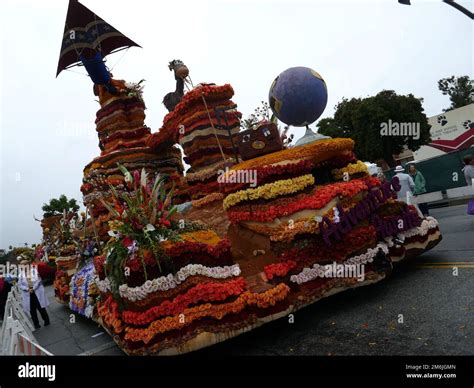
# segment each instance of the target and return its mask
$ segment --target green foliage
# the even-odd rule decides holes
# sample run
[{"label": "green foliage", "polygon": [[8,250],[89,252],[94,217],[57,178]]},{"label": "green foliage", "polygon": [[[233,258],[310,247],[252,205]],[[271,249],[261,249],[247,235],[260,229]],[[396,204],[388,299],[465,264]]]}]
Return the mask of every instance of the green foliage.
[{"label": "green foliage", "polygon": [[474,81],[469,78],[469,76],[462,76],[458,77],[452,76],[451,77],[442,79],[438,81],[438,87],[443,95],[449,95],[451,106],[444,110],[445,112],[465,106],[470,104],[474,102]]},{"label": "green foliage", "polygon": [[165,177],[158,175],[153,182],[149,182],[148,175],[143,169],[140,175],[137,171],[132,175],[125,167],[119,166],[125,177],[128,191],[119,192],[111,185],[113,203],[102,201],[104,205],[114,217],[114,221],[109,221],[111,239],[107,243],[105,250],[107,257],[105,267],[105,272],[110,281],[113,294],[116,299],[120,300],[118,287],[125,282],[125,269],[127,260],[139,260],[144,270],[145,279],[148,279],[146,268],[146,260],[155,260],[161,273],[164,263],[170,260],[165,254],[160,243],[167,240],[174,241],[180,241],[180,231],[176,230],[176,223],[172,223],[169,218],[177,210],[172,204],[173,190],[167,192],[164,187]]},{"label": "green foliage", "polygon": [[69,200],[64,194],[57,199],[54,198],[50,200],[48,204],[44,204],[42,207],[44,214],[44,218],[63,214],[64,210],[67,213],[71,212],[75,213],[79,210],[79,206],[74,198]]},{"label": "green foliage", "polygon": [[[392,90],[383,90],[374,96],[363,98],[355,98],[349,99],[345,98],[335,106],[336,111],[333,118],[324,118],[317,123],[319,133],[333,137],[345,137],[352,138],[355,142],[355,152],[360,160],[375,161],[383,158],[390,166],[394,166],[395,162],[392,155],[402,152],[405,146],[414,151],[430,141],[429,125],[422,106],[422,99],[415,97],[411,94],[407,95],[398,95]],[[400,123],[420,123],[420,136],[417,140],[412,136],[381,136],[381,124],[390,121]]]}]

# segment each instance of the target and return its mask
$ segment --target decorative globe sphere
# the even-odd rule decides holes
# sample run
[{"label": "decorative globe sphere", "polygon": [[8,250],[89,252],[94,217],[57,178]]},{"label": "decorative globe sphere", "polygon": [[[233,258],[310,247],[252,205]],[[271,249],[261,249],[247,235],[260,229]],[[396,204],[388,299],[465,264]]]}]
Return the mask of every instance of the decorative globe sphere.
[{"label": "decorative globe sphere", "polygon": [[318,72],[306,67],[292,67],[281,73],[273,82],[270,88],[269,95],[269,104],[276,117],[285,124],[298,127],[310,125],[320,117],[326,107],[328,96],[325,82]]}]

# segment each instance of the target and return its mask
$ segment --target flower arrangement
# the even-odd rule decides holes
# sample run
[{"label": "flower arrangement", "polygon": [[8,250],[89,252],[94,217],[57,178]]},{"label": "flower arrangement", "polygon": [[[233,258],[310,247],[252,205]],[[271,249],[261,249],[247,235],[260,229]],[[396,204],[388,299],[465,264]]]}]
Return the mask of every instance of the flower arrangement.
[{"label": "flower arrangement", "polygon": [[[316,263],[310,268],[304,268],[299,274],[291,276],[290,280],[295,283],[300,284],[306,283],[319,277],[323,277],[325,270],[324,266]],[[365,253],[352,257],[345,262],[345,264],[350,265],[357,265],[371,263],[378,253],[380,248],[385,254],[388,254],[388,246],[384,243],[379,243],[376,247],[368,249]]]},{"label": "flower arrangement", "polygon": [[69,277],[65,271],[61,270],[57,270],[55,275],[55,279],[53,283],[56,298],[62,303],[65,303],[69,301]]},{"label": "flower arrangement", "polygon": [[127,311],[122,311],[122,320],[126,323],[134,325],[146,325],[163,316],[171,316],[179,314],[186,308],[200,302],[210,302],[223,301],[232,296],[238,296],[246,289],[246,280],[241,277],[224,283],[210,282],[198,284],[183,294],[179,295],[171,301],[167,300],[157,306],[154,306],[143,312]]},{"label": "flower arrangement", "polygon": [[[199,264],[190,264],[180,269],[176,274],[170,274],[152,280],[148,280],[140,286],[134,287],[130,287],[126,284],[122,284],[119,288],[121,297],[133,302],[146,299],[149,294],[161,291],[166,291],[174,289],[184,282],[189,278],[193,276],[202,276],[214,279],[224,279],[239,276],[241,272],[239,266],[235,264],[231,266],[217,267],[209,267]],[[101,292],[105,293],[110,291],[110,282],[108,278],[101,280],[95,278]]]},{"label": "flower arrangement", "polygon": [[320,209],[327,205],[333,199],[339,197],[351,197],[356,195],[362,191],[368,190],[369,186],[365,179],[355,179],[349,182],[340,182],[333,184],[315,188],[311,193],[297,197],[276,199],[274,202],[264,205],[258,205],[252,206],[252,211],[234,210],[228,211],[227,215],[230,221],[234,223],[245,221],[270,222],[276,218],[290,215],[298,211],[306,209]]},{"label": "flower arrangement", "polygon": [[[214,304],[208,303],[185,309],[181,314],[154,321],[146,328],[138,328],[126,327],[124,339],[128,341],[149,343],[157,334],[179,329],[184,327],[199,319],[207,317],[220,320],[225,316],[232,313],[235,314],[243,310],[248,306],[257,306],[261,308],[267,308],[286,298],[290,289],[285,283],[280,284],[262,293],[252,293],[247,291],[238,296],[235,301],[223,304]],[[181,319],[184,315],[185,320]]]},{"label": "flower arrangement", "polygon": [[119,306],[117,302],[116,303],[110,294],[103,302],[99,302],[97,307],[97,311],[98,315],[102,321],[107,327],[112,328],[113,332],[118,334],[122,332],[124,328],[124,326],[120,318]]},{"label": "flower arrangement", "polygon": [[278,181],[258,187],[236,192],[229,195],[224,199],[223,204],[225,210],[243,201],[259,199],[271,199],[280,196],[291,194],[300,191],[309,186],[314,185],[314,178],[310,173],[299,177]]},{"label": "flower arrangement", "polygon": [[[134,260],[141,263],[146,280],[147,276],[145,259],[154,259],[161,272],[161,260],[168,260],[161,246],[162,242],[168,240],[179,241],[179,234],[171,228],[170,216],[177,210],[171,205],[172,191],[166,192],[163,187],[164,183],[164,177],[158,175],[152,184],[148,179],[148,175],[143,168],[141,175],[137,170],[132,174],[124,166],[119,166],[124,176],[129,192],[117,192],[115,188],[111,186],[113,202],[109,203],[101,200],[115,220],[109,222],[110,231],[108,232],[111,237],[105,248],[106,256],[104,268],[106,276],[111,278],[112,290],[115,297],[120,298],[118,287],[125,282],[124,269],[127,263]],[[148,253],[144,258],[144,252]]]},{"label": "flower arrangement", "polygon": [[133,97],[137,98],[141,101],[143,102],[143,92],[144,86],[143,84],[145,80],[143,79],[136,83],[130,82],[125,82],[124,88],[120,89],[119,92],[124,94],[128,96],[129,97]]},{"label": "flower arrangement", "polygon": [[308,160],[300,160],[298,161],[290,161],[283,163],[258,167],[254,170],[232,170],[225,173],[222,177],[219,186],[220,191],[224,193],[230,193],[245,188],[249,187],[250,183],[249,182],[243,183],[232,183],[232,177],[244,176],[252,176],[252,173],[257,179],[256,185],[268,183],[275,179],[282,176],[289,177],[298,176],[308,174],[315,168],[315,164]]},{"label": "flower arrangement", "polygon": [[342,178],[346,175],[344,174],[352,175],[360,173],[363,173],[368,174],[368,169],[366,165],[366,164],[359,160],[355,163],[350,163],[345,167],[338,169],[333,169],[331,172],[335,180],[344,179]]},{"label": "flower arrangement", "polygon": [[232,167],[233,170],[240,169],[249,169],[276,163],[286,160],[292,160],[309,159],[316,163],[321,161],[327,159],[331,152],[352,151],[354,147],[354,142],[352,139],[344,138],[336,138],[334,139],[325,139],[305,145],[295,147],[272,153],[242,162]]},{"label": "flower arrangement", "polygon": [[84,266],[74,274],[71,280],[71,287],[69,307],[73,311],[88,318],[92,317],[93,309],[93,302],[89,298],[89,289],[94,280],[94,266],[91,260]]}]

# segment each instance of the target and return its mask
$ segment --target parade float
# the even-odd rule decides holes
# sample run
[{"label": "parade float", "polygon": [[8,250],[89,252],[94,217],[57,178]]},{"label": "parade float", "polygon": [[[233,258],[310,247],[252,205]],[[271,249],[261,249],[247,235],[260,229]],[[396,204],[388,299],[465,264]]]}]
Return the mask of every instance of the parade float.
[{"label": "parade float", "polygon": [[[187,353],[231,338],[294,312],[320,299],[348,289],[372,284],[386,278],[396,262],[419,255],[437,244],[441,238],[436,219],[431,217],[423,218],[416,207],[397,201],[398,180],[384,181],[370,175],[365,164],[354,155],[354,140],[342,138],[329,138],[313,133],[309,127],[323,112],[327,102],[326,84],[319,74],[308,68],[291,68],[279,75],[270,88],[269,104],[276,117],[287,125],[306,128],[306,134],[292,148],[285,144],[275,121],[262,121],[246,131],[240,131],[240,115],[233,101],[234,89],[229,85],[200,84],[185,93],[183,88],[190,73],[181,61],[172,61],[169,66],[174,72],[178,87],[162,101],[169,110],[159,131],[153,134],[144,124],[144,104],[140,85],[112,79],[101,58],[111,51],[110,41],[85,39],[82,43],[91,50],[88,57],[74,57],[73,42],[67,40],[67,28],[61,56],[72,55],[61,66],[81,60],[89,73],[101,106],[96,121],[102,154],[85,167],[82,190],[90,219],[88,226],[97,244],[97,254],[88,249],[90,258],[79,271],[69,306],[88,315],[92,312],[85,298],[91,288],[97,293],[96,318],[124,352],[130,355],[169,355]],[[71,2],[67,18],[80,15],[82,26],[97,19],[99,36],[106,23],[77,2]],[[119,47],[137,45],[111,27]],[[185,160],[192,166],[184,177],[178,142],[183,147]]]},{"label": "parade float", "polygon": [[43,280],[54,279],[55,297],[58,302],[62,304],[68,305],[70,292],[70,281],[75,272],[78,261],[77,248],[83,228],[84,215],[78,215],[79,207],[74,199],[69,200],[64,194],[58,198],[54,198],[43,205],[43,219],[40,221],[43,233],[42,238],[42,243],[35,248],[35,259],[39,262],[38,267],[40,276]]}]

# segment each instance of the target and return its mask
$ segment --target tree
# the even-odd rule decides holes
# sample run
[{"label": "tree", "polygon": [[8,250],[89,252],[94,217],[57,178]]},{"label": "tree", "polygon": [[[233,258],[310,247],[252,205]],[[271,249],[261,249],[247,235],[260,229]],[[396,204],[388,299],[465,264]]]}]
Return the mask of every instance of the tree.
[{"label": "tree", "polygon": [[469,76],[462,76],[458,77],[452,76],[451,77],[442,79],[438,81],[438,87],[443,95],[449,95],[451,103],[450,107],[444,110],[445,112],[468,105],[474,102],[474,81],[469,78]]},{"label": "tree", "polygon": [[67,213],[72,212],[76,213],[79,209],[79,206],[77,205],[77,201],[74,199],[67,200],[69,199],[63,194],[57,199],[54,198],[50,200],[48,204],[43,204],[42,208],[45,218],[61,214],[65,211]]},{"label": "tree", "polygon": [[[349,99],[345,98],[336,105],[334,117],[320,120],[317,125],[319,133],[333,137],[349,137],[355,141],[355,152],[360,159],[370,161],[384,159],[390,167],[395,166],[394,154],[400,154],[406,146],[413,152],[430,141],[429,125],[422,106],[422,98],[415,98],[412,94],[406,95],[397,95],[393,90],[383,90],[374,96],[365,98],[355,98]],[[387,126],[391,126],[394,130],[388,133],[381,131]],[[395,131],[395,125],[405,129],[403,133],[400,129],[398,135]]]}]

